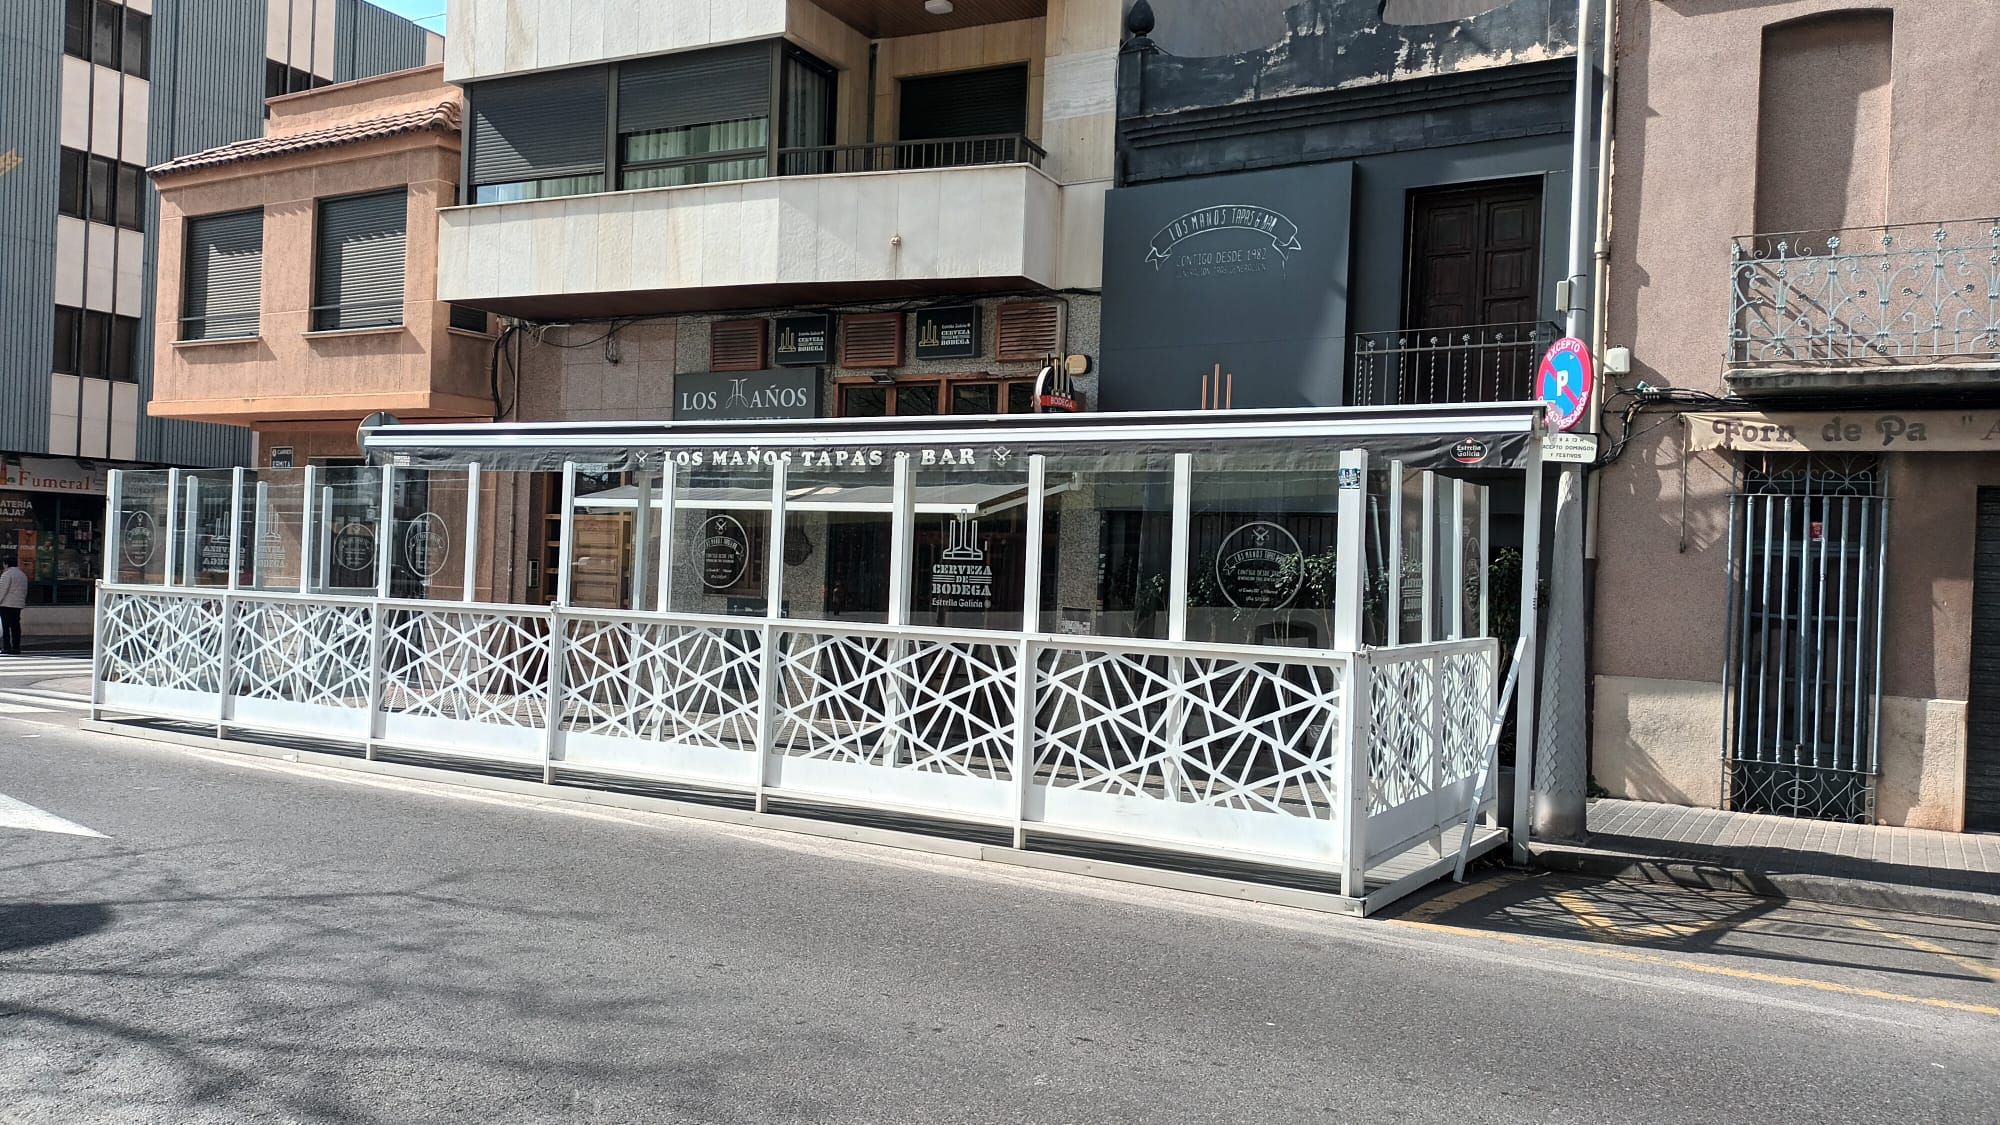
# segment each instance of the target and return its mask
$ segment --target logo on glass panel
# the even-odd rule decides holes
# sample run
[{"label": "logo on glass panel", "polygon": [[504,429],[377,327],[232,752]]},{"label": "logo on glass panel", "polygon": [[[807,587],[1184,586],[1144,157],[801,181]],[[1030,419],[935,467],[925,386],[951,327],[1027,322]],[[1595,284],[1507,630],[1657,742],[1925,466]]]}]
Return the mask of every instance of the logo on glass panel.
[{"label": "logo on glass panel", "polygon": [[1223,539],[1215,557],[1215,579],[1219,590],[1232,607],[1253,610],[1288,608],[1300,593],[1304,578],[1304,553],[1296,538],[1286,528],[1266,520],[1242,524]]},{"label": "logo on glass panel", "polygon": [[151,562],[155,554],[157,539],[155,522],[151,514],[145,511],[133,511],[127,515],[121,529],[122,552],[127,563],[134,568],[143,568]]},{"label": "logo on glass panel", "polygon": [[426,580],[434,579],[444,568],[451,545],[449,531],[441,517],[434,513],[427,512],[420,515],[405,528],[403,547],[405,565],[414,573]]}]

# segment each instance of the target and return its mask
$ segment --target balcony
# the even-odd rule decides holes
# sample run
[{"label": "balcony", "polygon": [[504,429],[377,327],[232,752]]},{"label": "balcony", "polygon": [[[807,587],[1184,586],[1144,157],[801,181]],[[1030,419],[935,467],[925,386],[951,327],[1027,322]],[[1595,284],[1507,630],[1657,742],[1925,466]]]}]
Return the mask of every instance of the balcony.
[{"label": "balcony", "polygon": [[1558,326],[1546,321],[1354,334],[1351,339],[1350,405],[1413,405],[1443,403],[1524,401],[1535,397],[1534,382],[1541,355],[1562,334]]},{"label": "balcony", "polygon": [[1733,241],[1731,267],[1731,321],[1725,374],[1732,390],[1743,395],[1780,395],[1819,390],[1899,391],[1946,390],[1991,385],[2000,379],[2000,220],[1965,220],[1828,231],[1744,236]]},{"label": "balcony", "polygon": [[462,206],[440,212],[439,297],[507,315],[535,318],[666,313],[903,296],[913,293],[964,294],[1056,287],[1063,189],[1037,167],[1043,152],[1024,136],[777,149],[780,176]]}]

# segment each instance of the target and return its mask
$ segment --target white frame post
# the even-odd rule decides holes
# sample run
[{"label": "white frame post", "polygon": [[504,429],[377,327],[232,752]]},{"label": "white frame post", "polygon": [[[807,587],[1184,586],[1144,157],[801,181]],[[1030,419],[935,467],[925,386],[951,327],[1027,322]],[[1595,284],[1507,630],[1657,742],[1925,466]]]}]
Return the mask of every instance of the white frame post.
[{"label": "white frame post", "polygon": [[560,568],[556,577],[556,597],[548,612],[546,693],[543,738],[543,783],[553,785],[555,781],[555,764],[560,757],[561,720],[565,680],[565,612],[570,606],[574,545],[574,524],[576,481],[576,462],[566,460],[562,467],[558,557]]},{"label": "white frame post", "polygon": [[183,580],[182,585],[192,587],[198,584],[194,579],[198,574],[199,545],[198,528],[201,477],[184,474],[180,477],[183,487],[182,510],[176,513],[176,520],[180,525],[180,549],[182,557],[178,561]]},{"label": "white frame post", "polygon": [[767,811],[775,755],[779,646],[778,626],[781,619],[783,592],[783,530],[785,526],[789,462],[780,458],[772,466],[770,529],[766,534],[767,557],[767,608],[761,625],[760,684],[756,733],[757,747],[756,783],[753,809],[760,815]]},{"label": "white frame post", "polygon": [[384,464],[381,468],[381,496],[378,523],[376,569],[376,597],[385,599],[391,597],[395,530],[395,496],[396,472],[394,464]]},{"label": "white frame post", "polygon": [[1490,636],[1491,564],[1491,529],[1492,493],[1490,487],[1478,485],[1479,505],[1479,518],[1477,531],[1479,538],[1479,636],[1484,637]]},{"label": "white frame post", "polygon": [[633,473],[634,481],[635,505],[632,533],[634,547],[630,586],[631,609],[635,612],[643,612],[647,609],[650,596],[653,592],[653,584],[648,555],[653,528],[652,508],[655,475],[650,471],[640,470]]},{"label": "white frame post", "polygon": [[304,468],[299,551],[299,590],[301,594],[312,594],[318,589],[315,571],[319,553],[318,530],[315,523],[317,476],[317,467],[309,462]]},{"label": "white frame post", "polygon": [[1026,848],[1026,826],[1032,794],[1037,724],[1035,688],[1038,671],[1038,655],[1033,636],[1041,631],[1041,593],[1046,512],[1046,455],[1034,454],[1029,457],[1024,558],[1024,587],[1022,599],[1022,639],[1018,647],[1017,662],[1014,771],[1017,793],[1013,845],[1017,850]]},{"label": "white frame post", "polygon": [[1452,640],[1462,640],[1470,636],[1465,611],[1465,562],[1466,500],[1469,490],[1474,487],[1466,481],[1453,479],[1452,483],[1451,502],[1451,555],[1448,563],[1449,589],[1452,595],[1451,606],[1448,616]]},{"label": "white frame post", "polygon": [[241,465],[231,468],[230,526],[228,532],[228,571],[224,588],[232,593],[240,589],[241,555],[242,498],[246,470]]},{"label": "white frame post", "polygon": [[1530,804],[1537,739],[1536,722],[1539,652],[1539,588],[1543,498],[1543,473],[1539,424],[1530,439],[1525,466],[1522,567],[1519,617],[1521,670],[1517,681],[1514,816],[1511,851],[1517,865],[1530,861],[1531,813]]},{"label": "white frame post", "polygon": [[660,476],[661,488],[660,554],[656,579],[655,612],[670,612],[672,608],[674,541],[678,526],[677,511],[678,466],[673,457],[664,458]]},{"label": "white frame post", "polygon": [[467,496],[464,531],[463,572],[463,600],[468,603],[476,601],[478,572],[482,481],[482,468],[478,461],[473,461],[467,465]]},{"label": "white frame post", "polygon": [[1442,640],[1440,624],[1437,620],[1436,607],[1441,579],[1444,575],[1439,574],[1436,538],[1437,473],[1426,469],[1422,475],[1422,518],[1420,548],[1423,557],[1422,572],[1425,577],[1421,613],[1422,643],[1429,644]]},{"label": "white frame post", "polygon": [[[891,506],[891,540],[888,626],[898,629],[906,628],[910,624],[915,530],[914,472],[910,455],[906,451],[895,454],[892,481]],[[892,671],[884,690],[886,734],[881,741],[882,764],[893,769],[901,760],[908,713],[901,685]],[[908,653],[907,640],[889,640],[891,669],[901,668]]]},{"label": "white frame post", "polygon": [[253,518],[251,545],[251,589],[262,591],[266,583],[262,545],[268,533],[270,512],[270,483],[261,479],[256,482],[255,493],[255,510]]},{"label": "white frame post", "polygon": [[107,584],[116,584],[119,576],[119,566],[122,549],[121,511],[124,487],[124,470],[110,469],[107,474],[105,534],[102,538],[103,557],[100,564],[101,580]]},{"label": "white frame post", "polygon": [[574,541],[574,523],[576,478],[576,464],[572,460],[563,463],[560,494],[561,510],[559,516],[559,568],[556,578],[554,605],[561,608],[568,608],[571,602]]},{"label": "white frame post", "polygon": [[[1333,648],[1343,653],[1339,778],[1340,879],[1342,896],[1358,899],[1365,897],[1369,706],[1371,668],[1362,649],[1364,595],[1366,571],[1365,539],[1367,454],[1362,448],[1341,451],[1338,466],[1336,589]],[[1392,481],[1393,491],[1400,494],[1401,481]]]},{"label": "white frame post", "polygon": [[[1189,591],[1192,566],[1189,557],[1191,538],[1193,474],[1193,456],[1190,452],[1173,454],[1172,501],[1167,641],[1180,645],[1187,640]],[[1186,658],[1175,654],[1167,658],[1167,675],[1173,691],[1168,701],[1165,730],[1167,755],[1162,760],[1162,779],[1167,788],[1164,801],[1178,803],[1185,780],[1183,765],[1187,706],[1185,700]]]},{"label": "white frame post", "polygon": [[1392,459],[1389,463],[1390,473],[1387,558],[1388,572],[1386,626],[1386,643],[1390,648],[1401,644],[1403,548],[1402,537],[1404,462]]}]

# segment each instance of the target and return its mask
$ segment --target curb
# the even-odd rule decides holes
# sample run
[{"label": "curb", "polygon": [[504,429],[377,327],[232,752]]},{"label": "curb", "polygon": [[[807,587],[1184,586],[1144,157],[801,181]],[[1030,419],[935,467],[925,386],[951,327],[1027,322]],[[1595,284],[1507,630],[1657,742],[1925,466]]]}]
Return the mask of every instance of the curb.
[{"label": "curb", "polygon": [[1581,847],[1536,843],[1531,849],[1536,865],[1548,870],[1632,881],[1667,884],[1697,889],[1720,890],[1780,899],[1926,915],[2000,925],[2000,894],[1924,887],[1815,874],[1770,872],[1731,866],[1713,861],[1641,855]]}]

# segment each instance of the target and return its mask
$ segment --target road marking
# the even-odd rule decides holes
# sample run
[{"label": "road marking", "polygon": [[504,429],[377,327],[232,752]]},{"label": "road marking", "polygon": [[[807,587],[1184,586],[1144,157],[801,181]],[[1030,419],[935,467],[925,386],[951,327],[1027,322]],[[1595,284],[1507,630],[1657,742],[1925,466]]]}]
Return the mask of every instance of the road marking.
[{"label": "road marking", "polygon": [[1575,890],[1552,895],[1551,900],[1570,914],[1576,921],[1594,934],[1599,934],[1609,941],[1622,944],[1636,938],[1688,938],[1730,928],[1742,929],[1756,927],[1756,920],[1733,922],[1727,918],[1695,923],[1656,923],[1630,924],[1617,922],[1605,914]]},{"label": "road marking", "polygon": [[0,794],[0,827],[107,839],[104,834],[47,812],[39,808]]},{"label": "road marking", "polygon": [[1400,917],[1415,921],[1430,921],[1494,892],[1517,883],[1526,877],[1523,872],[1507,871],[1492,877],[1465,884],[1421,903]]},{"label": "road marking", "polygon": [[0,702],[0,715],[17,715],[39,713],[47,713],[48,708],[26,706],[5,702]]},{"label": "road marking", "polygon": [[1397,918],[1384,920],[1385,924],[1505,943],[1561,950],[1577,955],[1671,968],[1726,978],[1906,1004],[1999,1018],[2000,1007],[1891,992],[1884,990],[1748,970],[1590,943],[1584,944],[1428,922],[1418,922]]},{"label": "road marking", "polygon": [[1851,917],[1847,919],[1852,925],[1886,936],[1911,948],[1940,956],[1975,973],[1996,981],[2000,981],[2000,968],[1962,955],[1942,946],[1924,939],[1885,928],[1863,918]]},{"label": "road marking", "polygon": [[46,710],[52,708],[82,712],[87,712],[91,706],[88,699],[71,696],[59,696],[20,691],[0,690],[0,703],[30,705],[36,709]]}]

